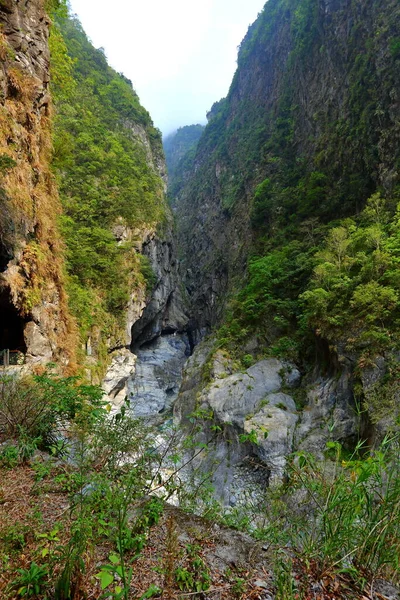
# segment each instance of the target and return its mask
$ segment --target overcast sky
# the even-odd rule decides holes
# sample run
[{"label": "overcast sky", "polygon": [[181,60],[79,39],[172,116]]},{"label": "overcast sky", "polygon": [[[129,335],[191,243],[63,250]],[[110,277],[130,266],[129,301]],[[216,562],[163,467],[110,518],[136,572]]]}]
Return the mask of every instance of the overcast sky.
[{"label": "overcast sky", "polygon": [[237,48],[250,25],[264,6],[264,0],[142,0],[70,0],[73,12],[77,14],[86,32],[95,46],[104,48],[110,64],[131,79],[143,105],[150,113],[156,126],[166,134],[183,125],[206,122],[205,115],[213,103],[226,95],[236,67]]}]

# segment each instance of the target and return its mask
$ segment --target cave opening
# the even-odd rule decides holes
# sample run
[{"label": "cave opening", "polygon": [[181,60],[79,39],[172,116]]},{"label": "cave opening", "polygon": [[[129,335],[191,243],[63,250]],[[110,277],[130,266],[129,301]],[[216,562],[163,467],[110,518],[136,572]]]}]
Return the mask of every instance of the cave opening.
[{"label": "cave opening", "polygon": [[9,287],[0,287],[0,350],[10,350],[11,353],[21,353],[26,354],[27,350],[24,335],[24,331],[26,320],[19,313],[13,304],[11,297]]}]

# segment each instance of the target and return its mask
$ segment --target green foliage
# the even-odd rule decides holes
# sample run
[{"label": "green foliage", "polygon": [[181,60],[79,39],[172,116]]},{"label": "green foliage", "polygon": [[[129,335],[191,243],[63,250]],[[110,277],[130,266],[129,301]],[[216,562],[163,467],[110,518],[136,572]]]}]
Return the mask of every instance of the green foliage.
[{"label": "green foliage", "polygon": [[32,532],[29,527],[18,523],[18,524],[8,526],[0,531],[0,537],[3,547],[9,552],[13,552],[20,553],[26,545],[28,539]]},{"label": "green foliage", "polygon": [[[399,422],[400,407],[398,401],[400,390],[400,367],[395,355],[387,359],[388,367],[386,372],[383,377],[364,390],[362,396],[364,408],[368,410],[368,414],[372,423],[377,423],[379,420],[387,418],[389,414],[397,422]],[[369,361],[367,365],[374,367],[374,361]]]},{"label": "green foliage", "polygon": [[253,226],[257,226],[257,224],[265,224],[270,222],[272,216],[270,212],[272,203],[271,194],[271,181],[267,178],[262,183],[257,186],[255,191],[251,217]]},{"label": "green foliage", "polygon": [[400,482],[397,460],[398,452],[398,440],[386,438],[380,449],[366,459],[358,459],[355,454],[349,461],[338,463],[333,478],[323,471],[310,455],[299,454],[299,464],[292,464],[292,482],[294,486],[304,487],[312,500],[316,512],[314,520],[315,530],[304,537],[304,547],[307,543],[312,551],[317,550],[321,560],[321,568],[325,569],[329,565],[341,566],[350,561],[356,569],[360,568],[375,574],[388,567],[395,572],[398,568],[396,553],[400,543],[398,489]]},{"label": "green foliage", "polygon": [[11,444],[7,444],[1,448],[0,457],[0,466],[12,469],[18,464],[19,460],[19,454],[17,446]]},{"label": "green foliage", "polygon": [[209,589],[211,581],[209,573],[205,563],[200,554],[201,547],[189,544],[186,548],[188,560],[187,567],[179,565],[176,569],[174,574],[176,583],[181,591],[188,591],[200,593]]},{"label": "green foliage", "polygon": [[[377,192],[371,196],[356,220],[348,219],[334,222],[328,232],[312,219],[304,223],[304,233],[302,241],[295,240],[272,249],[264,256],[249,260],[247,285],[231,300],[225,323],[218,332],[219,346],[226,346],[240,355],[244,341],[256,331],[258,337],[269,341],[269,353],[280,358],[288,358],[295,361],[307,357],[307,346],[311,346],[311,332],[333,344],[341,340],[349,351],[361,352],[360,367],[365,363],[366,358],[398,347],[400,316],[399,310],[400,282],[398,271],[400,248],[398,236],[398,223],[400,219],[400,206],[391,215],[389,203]],[[257,188],[256,198],[269,199],[269,179]]]},{"label": "green foliage", "polygon": [[3,176],[8,173],[9,170],[16,166],[16,162],[9,156],[5,154],[1,154],[0,157],[0,175]]},{"label": "green foliage", "polygon": [[400,57],[400,39],[398,36],[397,38],[393,38],[390,42],[390,47],[391,53],[394,59],[399,59]]},{"label": "green foliage", "polygon": [[302,294],[301,298],[304,308],[304,318],[327,339],[345,338],[351,346],[357,345],[361,348],[368,344],[368,352],[372,354],[392,347],[397,343],[398,301],[400,290],[398,272],[398,237],[396,224],[399,218],[398,211],[391,220],[385,208],[385,203],[379,194],[375,194],[368,201],[365,209],[361,214],[358,224],[348,220],[331,230],[322,249],[316,255],[316,265],[307,291]]},{"label": "green foliage", "polygon": [[153,270],[151,263],[147,256],[143,255],[140,255],[140,271],[143,278],[145,282],[146,289],[148,294],[152,291],[154,287],[157,282],[157,277]]},{"label": "green foliage", "polygon": [[[140,229],[146,225],[157,226],[165,217],[165,205],[161,180],[151,162],[162,153],[160,133],[154,128],[148,113],[141,105],[130,81],[109,67],[103,51],[94,49],[77,20],[59,8],[53,11],[54,22],[50,38],[52,83],[52,91],[56,106],[53,165],[58,178],[64,212],[61,222],[62,233],[66,243],[68,274],[68,292],[72,311],[78,322],[83,343],[90,336],[94,323],[100,324],[102,340],[112,339],[112,345],[124,344],[124,320],[130,293],[140,284],[141,273],[136,251],[131,243],[117,241],[116,228]],[[148,137],[151,148],[151,157],[141,139],[142,132]],[[103,350],[96,347],[98,359],[103,359]]]},{"label": "green foliage", "polygon": [[253,444],[258,445],[258,438],[257,433],[254,429],[252,431],[248,433],[244,433],[239,435],[239,439],[240,443],[249,443]]},{"label": "green foliage", "polygon": [[50,447],[56,439],[60,420],[69,419],[88,424],[93,423],[104,414],[102,398],[103,394],[101,388],[80,383],[77,377],[62,378],[54,375],[49,371],[43,374],[30,377],[20,378],[8,375],[0,377],[0,436],[4,439],[16,438],[18,442],[17,447],[19,461],[25,462],[29,460],[38,446]]},{"label": "green foliage", "polygon": [[339,442],[328,442],[325,460],[318,460],[307,452],[296,452],[287,463],[287,481],[280,486],[272,486],[266,491],[265,498],[254,503],[249,502],[236,513],[229,511],[225,518],[230,526],[240,526],[267,545],[272,564],[277,597],[283,600],[301,597],[303,592],[310,589],[310,581],[318,582],[329,573],[331,577],[345,573],[356,589],[371,578],[384,577],[398,581],[399,573],[400,521],[399,488],[400,484],[399,453],[400,449],[398,436],[387,436],[379,447],[369,454],[362,442],[358,444],[353,454],[344,459],[345,452]]},{"label": "green foliage", "polygon": [[17,591],[18,596],[23,597],[30,597],[37,596],[42,592],[48,575],[47,566],[39,566],[33,561],[28,569],[18,569],[19,576],[13,581],[13,586]]},{"label": "green foliage", "polygon": [[231,302],[225,325],[220,328],[218,335],[220,345],[229,347],[240,354],[245,339],[255,331],[259,337],[276,338],[282,338],[281,342],[276,342],[271,351],[278,356],[285,355],[285,347],[293,359],[297,358],[297,341],[290,336],[294,333],[300,313],[298,298],[299,289],[304,289],[313,264],[312,249],[307,248],[306,244],[295,241],[287,245],[273,250],[265,256],[250,259],[248,270],[249,276],[247,285],[239,292]]},{"label": "green foliage", "polygon": [[293,559],[289,557],[282,551],[281,553],[278,552],[273,564],[274,578],[276,589],[276,596],[277,600],[299,600],[303,598],[298,588],[298,583],[294,577],[294,570]]},{"label": "green foliage", "polygon": [[147,591],[141,596],[139,600],[143,600],[157,596],[161,595],[162,591],[159,587],[154,584],[150,585]]},{"label": "green foliage", "polygon": [[61,14],[66,14],[67,12],[67,0],[46,0],[45,5],[46,10],[49,14],[53,14],[57,11]]}]

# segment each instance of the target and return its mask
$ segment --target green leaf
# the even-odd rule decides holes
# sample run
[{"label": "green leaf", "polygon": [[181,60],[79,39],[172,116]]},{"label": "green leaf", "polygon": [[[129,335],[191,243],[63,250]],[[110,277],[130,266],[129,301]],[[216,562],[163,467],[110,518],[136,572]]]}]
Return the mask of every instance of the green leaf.
[{"label": "green leaf", "polygon": [[106,589],[114,580],[114,578],[112,574],[105,570],[103,570],[96,574],[96,575],[100,580],[100,582],[102,590]]},{"label": "green leaf", "polygon": [[110,554],[109,557],[110,562],[115,565],[120,563],[120,557],[118,555],[114,554]]}]

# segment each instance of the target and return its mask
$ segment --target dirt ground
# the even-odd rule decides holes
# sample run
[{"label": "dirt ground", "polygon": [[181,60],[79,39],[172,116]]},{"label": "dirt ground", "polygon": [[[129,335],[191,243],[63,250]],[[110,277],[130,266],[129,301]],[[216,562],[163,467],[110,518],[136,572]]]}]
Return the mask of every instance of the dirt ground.
[{"label": "dirt ground", "polygon": [[[197,598],[205,600],[273,600],[278,597],[279,582],[274,581],[270,547],[240,532],[220,526],[167,505],[159,523],[151,528],[144,548],[138,559],[127,555],[127,562],[133,569],[129,598],[137,600],[153,585],[161,590],[153,596],[171,600]],[[20,466],[10,470],[0,469],[0,597],[5,600],[21,598],[17,588],[10,585],[19,576],[18,569],[28,569],[32,562],[45,566],[51,565],[48,589],[32,597],[50,600],[55,597],[51,582],[57,580],[61,573],[61,562],[50,562],[50,557],[65,548],[70,537],[72,521],[68,496],[52,478],[35,481],[36,473],[30,466]],[[366,586],[363,591],[354,588],[354,583],[344,574],[319,573],[312,563],[293,557],[293,588],[287,591],[284,600],[399,600],[399,593],[387,583],[376,581]],[[109,542],[105,541],[94,546],[89,543],[83,557],[84,569],[71,600],[85,600],[105,598],[97,575],[102,564],[109,563],[108,558],[113,549]],[[175,575],[178,569],[184,576],[191,572],[194,583],[177,582]],[[59,527],[54,534],[56,523]]]}]

